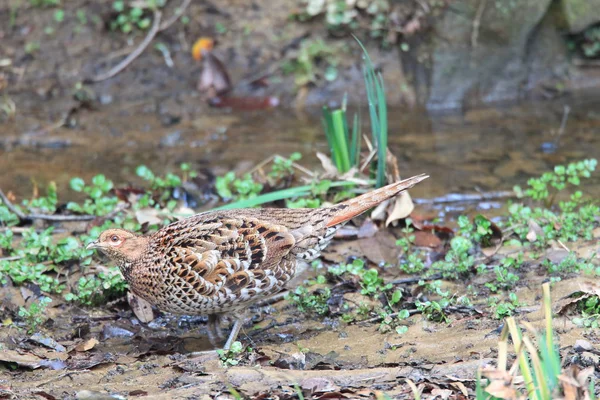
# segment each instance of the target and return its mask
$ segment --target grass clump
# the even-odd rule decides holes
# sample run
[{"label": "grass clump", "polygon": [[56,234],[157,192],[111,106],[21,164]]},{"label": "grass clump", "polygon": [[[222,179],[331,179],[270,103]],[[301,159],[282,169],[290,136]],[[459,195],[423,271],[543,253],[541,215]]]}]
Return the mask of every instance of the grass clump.
[{"label": "grass clump", "polygon": [[[382,187],[385,183],[386,162],[387,158],[387,138],[388,134],[387,123],[387,107],[383,79],[380,73],[376,73],[370,57],[361,42],[357,41],[363,51],[363,74],[367,95],[373,143],[376,147],[377,160],[373,168],[374,176],[376,180],[376,187]],[[341,109],[331,110],[327,107],[323,107],[323,115],[325,131],[333,162],[339,173],[343,174],[353,168],[358,172],[360,159],[359,120],[358,115],[354,116],[351,132],[347,121],[346,108],[344,99]]]},{"label": "grass clump", "polygon": [[48,297],[42,297],[36,302],[32,302],[29,307],[22,306],[19,308],[18,315],[23,320],[29,334],[33,333],[37,330],[39,326],[43,324],[48,318],[46,315],[46,309],[49,303],[53,301]]},{"label": "grass clump", "polygon": [[166,0],[154,0],[144,3],[120,0],[115,0],[112,5],[112,8],[115,14],[114,18],[109,23],[110,29],[114,31],[118,30],[126,34],[134,32],[137,30],[145,30],[149,29],[152,23],[152,14],[150,10],[164,7],[166,3]]},{"label": "grass clump", "polygon": [[522,242],[526,240],[541,248],[546,247],[551,240],[574,241],[578,239],[590,240],[596,223],[595,217],[600,213],[600,208],[598,204],[584,198],[582,192],[578,190],[571,194],[568,200],[560,201],[557,208],[553,207],[556,198],[560,192],[572,186],[579,186],[582,179],[589,178],[597,165],[597,160],[589,159],[563,166],[556,166],[553,172],[544,173],[541,177],[529,179],[526,190],[515,186],[515,191],[519,197],[530,201],[542,203],[542,207],[538,206],[531,206],[521,203],[510,204],[509,211],[508,226],[513,228],[516,235]]},{"label": "grass clump", "polygon": [[[593,367],[580,371],[575,365],[563,370],[560,355],[552,327],[552,306],[550,296],[550,283],[542,284],[543,292],[543,307],[545,314],[545,329],[539,332],[527,323],[523,323],[525,330],[520,327],[515,319],[511,317],[507,318],[499,341],[497,367],[481,369],[477,374],[476,387],[476,399],[481,400],[494,400],[502,398],[518,398],[522,397],[535,400],[547,400],[561,398],[568,393],[577,396],[571,398],[589,398],[594,395],[594,379],[588,378],[593,375]],[[512,366],[508,368],[509,350],[511,341],[516,358]]]}]

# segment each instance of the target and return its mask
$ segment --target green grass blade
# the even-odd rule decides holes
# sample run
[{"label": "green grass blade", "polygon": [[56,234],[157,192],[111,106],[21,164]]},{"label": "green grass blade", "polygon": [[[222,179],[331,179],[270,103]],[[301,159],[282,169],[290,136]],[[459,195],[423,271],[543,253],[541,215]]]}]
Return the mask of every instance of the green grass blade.
[{"label": "green grass blade", "polygon": [[347,131],[348,131],[345,113],[344,109],[339,109],[332,112],[331,115],[333,126],[335,150],[339,157],[340,161],[340,167],[337,168],[342,172],[347,172],[350,168],[350,164],[349,149],[347,141]]},{"label": "green grass blade", "polygon": [[540,342],[540,349],[545,368],[548,370],[548,376],[551,380],[550,385],[551,390],[558,386],[558,377],[561,372],[561,365],[560,354],[554,342],[554,339],[552,325],[552,306],[549,283],[545,283],[542,285],[543,293],[543,305],[545,314],[546,330]]},{"label": "green grass blade", "polygon": [[527,391],[527,398],[535,400],[544,400],[539,397],[539,393],[536,389],[533,374],[530,367],[522,339],[521,332],[517,325],[515,319],[512,317],[505,319],[510,332],[517,357],[519,361],[519,365]]},{"label": "green grass blade", "polygon": [[355,37],[363,51],[364,64],[363,69],[363,74],[367,93],[371,123],[373,141],[377,146],[378,162],[377,160],[376,186],[381,188],[385,183],[385,175],[387,152],[387,139],[388,135],[387,130],[387,107],[385,95],[385,89],[381,74],[376,74],[371,60],[366,49],[360,41]]},{"label": "green grass blade", "polygon": [[331,154],[331,158],[338,171],[341,171],[342,167],[342,162],[339,153],[336,149],[335,131],[333,121],[332,112],[325,106],[323,109],[323,113],[324,127],[326,136],[330,150]]},{"label": "green grass blade", "polygon": [[381,74],[378,74],[379,82],[377,86],[379,121],[380,125],[378,133],[378,159],[377,182],[377,187],[381,187],[385,185],[385,176],[387,156],[388,126],[387,125],[387,106],[385,96],[384,82]]},{"label": "green grass blade", "polygon": [[360,123],[358,114],[355,114],[354,116],[352,134],[351,139],[350,158],[352,165],[358,167],[359,163],[360,148],[359,135],[359,123]]},{"label": "green grass blade", "polygon": [[[240,208],[256,207],[255,206],[275,201],[298,197],[308,196],[312,194],[312,185],[306,185],[304,186],[294,187],[260,195],[255,197],[231,203],[212,209],[212,211]],[[355,185],[355,182],[343,181],[335,181],[337,182],[332,182],[330,187],[342,187]]]}]

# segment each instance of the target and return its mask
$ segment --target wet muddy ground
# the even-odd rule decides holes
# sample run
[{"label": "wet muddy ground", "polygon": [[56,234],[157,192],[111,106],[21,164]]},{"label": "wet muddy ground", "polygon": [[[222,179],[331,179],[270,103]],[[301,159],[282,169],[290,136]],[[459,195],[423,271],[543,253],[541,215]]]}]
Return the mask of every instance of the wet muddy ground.
[{"label": "wet muddy ground", "polygon": [[[150,323],[140,323],[124,300],[100,307],[73,307],[57,297],[48,310],[50,320],[33,336],[6,324],[0,332],[2,366],[0,385],[4,398],[57,398],[98,399],[143,397],[160,399],[183,398],[298,398],[342,398],[410,398],[414,396],[406,379],[414,381],[429,398],[471,398],[477,368],[495,363],[502,321],[491,317],[486,296],[473,295],[472,291],[485,293],[481,277],[464,283],[446,282],[444,288],[459,297],[469,291],[474,304],[450,311],[448,323],[432,322],[416,311],[405,322],[407,332],[381,331],[381,319],[373,314],[364,322],[343,322],[335,311],[329,318],[301,312],[285,298],[255,310],[253,321],[245,326],[239,338],[249,348],[235,356],[238,365],[226,367],[215,353],[194,357],[188,353],[213,349],[207,339],[204,319],[160,315]],[[165,127],[157,114],[137,104],[130,108],[109,108],[80,114],[76,128],[61,128],[42,134],[22,132],[9,124],[2,138],[0,165],[0,187],[26,197],[33,185],[55,180],[61,193],[68,193],[67,182],[74,174],[86,178],[102,172],[119,184],[135,181],[134,167],[144,162],[158,172],[169,171],[181,162],[191,162],[195,168],[218,175],[232,168],[242,170],[275,153],[286,155],[297,150],[304,154],[303,164],[316,168],[315,151],[326,147],[317,113],[294,114],[281,111],[243,114],[208,112]],[[427,171],[431,178],[411,191],[419,213],[437,215],[451,224],[454,214],[482,212],[492,218],[504,207],[505,198],[474,202],[440,202],[447,193],[501,192],[549,169],[553,165],[600,155],[600,116],[593,100],[573,101],[564,132],[558,133],[565,109],[562,103],[533,104],[468,112],[462,115],[431,116],[400,112],[391,113],[391,150],[397,155],[403,176]],[[416,296],[418,277],[404,275],[394,266],[402,252],[394,243],[400,231],[382,229],[372,237],[337,240],[323,256],[324,263],[344,262],[349,256],[364,257],[374,265],[386,260],[390,265],[380,269],[386,282],[399,282],[396,287]],[[542,327],[541,283],[549,279],[538,261],[543,258],[530,258],[515,291],[521,303],[516,318]],[[564,361],[584,366],[598,365],[598,353],[577,350],[576,342],[583,339],[597,348],[600,342],[597,332],[575,326],[569,315],[557,315],[554,321]],[[32,287],[3,287],[3,303],[7,310],[25,304],[32,296]],[[569,275],[551,288],[555,302],[577,291],[589,279]],[[333,289],[334,297],[353,304],[372,300],[343,285]],[[569,244],[570,248],[588,256],[596,252],[600,231],[595,231],[594,241]],[[595,197],[600,193],[597,176],[584,189]],[[516,250],[507,248],[492,257],[497,259]],[[559,257],[560,249],[551,249],[545,257]],[[300,281],[323,270],[302,275]]]},{"label": "wet muddy ground", "polygon": [[[123,299],[98,307],[72,306],[56,295],[47,311],[50,320],[35,334],[13,326],[10,318],[40,292],[38,287],[5,285],[0,294],[0,398],[33,399],[110,399],[143,397],[156,399],[307,398],[414,398],[408,379],[416,383],[426,398],[472,398],[477,368],[495,364],[502,321],[493,317],[488,305],[484,279],[476,277],[466,282],[444,282],[444,288],[458,297],[468,293],[474,304],[450,310],[448,323],[432,322],[416,311],[403,324],[409,328],[402,335],[384,328],[375,312],[360,322],[342,322],[340,305],[376,301],[360,294],[355,281],[334,286],[329,317],[301,312],[285,298],[256,310],[238,339],[249,348],[233,358],[240,363],[226,367],[215,353],[192,358],[189,353],[213,349],[207,339],[205,319],[158,314],[152,322],[142,324]],[[185,45],[207,31],[205,11],[216,21],[231,22],[231,18],[212,5],[196,3],[189,7],[193,24],[158,36],[173,47],[177,73],[167,68],[161,55],[149,52],[115,80],[96,85],[91,110],[73,100],[72,91],[78,80],[104,69],[108,59],[134,42],[97,33],[103,29],[91,23],[75,35],[67,29],[57,31],[55,39],[46,41],[41,27],[52,23],[52,11],[44,10],[28,23],[25,14],[18,14],[19,35],[0,43],[10,58],[28,65],[23,80],[17,79],[20,67],[8,74],[8,94],[20,108],[0,125],[0,188],[19,199],[31,197],[34,190],[56,181],[61,204],[76,196],[67,186],[74,175],[88,180],[101,172],[120,186],[139,183],[134,168],[143,163],[159,174],[174,170],[184,161],[203,174],[207,181],[232,169],[242,173],[273,154],[303,153],[302,165],[311,169],[321,167],[314,153],[327,149],[318,108],[295,112],[286,108],[237,114],[208,108],[195,89],[198,67],[192,64]],[[507,198],[495,195],[551,169],[555,165],[600,156],[600,99],[595,96],[468,111],[464,113],[432,116],[415,110],[390,109],[390,150],[396,155],[403,178],[425,172],[432,177],[410,191],[419,213],[454,227],[456,215],[482,213],[491,218],[504,212]],[[323,256],[324,264],[344,262],[350,257],[365,258],[373,267],[387,261],[388,266],[378,268],[383,278],[413,298],[419,295],[418,276],[403,275],[396,266],[401,252],[395,241],[402,233],[397,229],[382,229],[363,238],[339,238]],[[272,13],[281,13],[286,29],[280,41],[261,47],[252,58],[246,52],[272,28],[257,21],[262,11],[246,7],[243,16],[255,22],[255,34],[238,42],[228,57],[239,62],[232,75],[241,79],[254,67],[259,73],[281,59],[280,49],[313,28],[285,23],[289,9],[274,7]],[[549,279],[539,260],[564,257],[564,249],[558,248],[528,259],[516,292],[521,303],[516,318],[542,326],[541,283]],[[564,363],[596,367],[596,377],[600,376],[598,352],[581,350],[578,340],[600,347],[598,332],[577,327],[568,313],[560,313],[553,319]],[[563,299],[589,280],[572,274],[554,285],[551,292],[559,312]],[[590,242],[569,243],[569,247],[586,257],[598,251],[598,229]],[[600,199],[600,180],[597,173],[585,183],[585,194]],[[34,57],[23,53],[25,43],[35,39],[45,44]],[[470,202],[448,196],[452,194],[493,194],[489,197]],[[392,68],[395,57],[371,52],[371,56]],[[243,27],[232,24],[226,40],[232,41]],[[318,105],[334,100],[322,93],[311,100]],[[212,206],[210,189],[205,204],[197,204],[196,212]],[[70,2],[64,6],[71,15],[83,2]],[[264,92],[276,91],[291,83],[285,81]],[[299,281],[320,274],[321,270],[300,276]],[[367,108],[359,110],[362,121],[367,122]],[[99,15],[111,8],[108,3],[96,10]],[[487,261],[497,262],[500,252]],[[0,13],[0,22],[9,18]]]}]

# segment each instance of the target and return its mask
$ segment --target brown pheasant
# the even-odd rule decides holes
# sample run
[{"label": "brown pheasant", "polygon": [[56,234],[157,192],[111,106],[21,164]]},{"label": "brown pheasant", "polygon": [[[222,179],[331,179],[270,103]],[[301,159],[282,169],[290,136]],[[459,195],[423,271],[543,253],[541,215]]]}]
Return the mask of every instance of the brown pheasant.
[{"label": "brown pheasant", "polygon": [[275,294],[293,277],[300,264],[316,259],[331,240],[337,230],[354,217],[426,179],[427,175],[419,175],[384,187],[332,206],[316,209],[242,209],[206,212],[173,223],[148,236],[141,236],[122,229],[105,230],[96,241],[90,243],[87,247],[100,249],[120,267],[131,291],[166,312],[190,315],[209,315],[209,338],[220,336],[217,323],[218,317],[226,313],[234,315],[235,323],[224,348],[228,349],[236,338],[244,320],[244,311],[251,304]]}]

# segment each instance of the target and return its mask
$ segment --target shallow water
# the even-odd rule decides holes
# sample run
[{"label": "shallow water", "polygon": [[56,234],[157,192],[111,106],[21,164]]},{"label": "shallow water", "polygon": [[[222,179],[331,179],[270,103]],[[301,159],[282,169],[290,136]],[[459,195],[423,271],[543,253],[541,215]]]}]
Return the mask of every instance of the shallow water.
[{"label": "shallow water", "polygon": [[[273,154],[287,155],[297,150],[305,156],[301,162],[311,168],[319,166],[314,151],[326,151],[327,147],[318,110],[301,114],[282,110],[267,112],[232,114],[222,110],[211,110],[207,114],[184,117],[180,123],[164,127],[160,118],[148,104],[112,105],[97,111],[80,111],[75,127],[40,132],[40,124],[34,117],[18,118],[16,122],[5,124],[0,141],[0,188],[28,197],[35,182],[42,187],[52,179],[65,189],[69,179],[75,175],[89,179],[97,173],[104,173],[118,184],[136,182],[135,167],[143,162],[158,173],[176,169],[180,162],[191,162],[193,166],[219,174],[233,168],[243,171]],[[413,197],[432,197],[454,192],[466,192],[506,190],[550,169],[555,165],[592,157],[600,158],[600,98],[587,98],[538,103],[531,103],[469,111],[465,113],[433,116],[417,111],[389,110],[389,140],[391,149],[398,159],[401,173],[404,177],[425,172],[433,176],[429,181],[413,189]],[[600,180],[596,177],[586,185],[586,192],[596,196],[600,195]],[[367,109],[361,110],[364,132],[368,132]],[[570,108],[562,134],[558,134],[565,114],[565,106]],[[71,195],[63,190],[61,194],[63,201]]]}]

